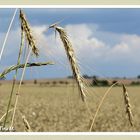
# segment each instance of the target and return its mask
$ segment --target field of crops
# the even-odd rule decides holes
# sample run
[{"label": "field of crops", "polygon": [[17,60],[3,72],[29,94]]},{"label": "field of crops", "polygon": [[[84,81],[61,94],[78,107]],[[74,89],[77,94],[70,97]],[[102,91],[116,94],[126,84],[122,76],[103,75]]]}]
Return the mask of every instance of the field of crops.
[{"label": "field of crops", "polygon": [[[32,131],[37,132],[67,132],[84,132],[82,131],[88,132],[91,124],[91,118],[84,103],[82,102],[77,89],[73,87],[49,87],[31,84],[25,84],[27,85],[22,85],[21,92],[20,96],[14,124],[16,131],[24,131],[24,126],[22,118],[24,114],[31,127]],[[129,122],[123,98],[122,89],[121,87],[114,87],[108,95],[104,101],[95,121],[92,131],[120,131],[118,132],[127,131],[140,131],[140,107],[139,109],[140,94],[139,96],[140,87],[135,86],[133,87],[127,87],[129,93],[129,97],[131,102],[133,115],[134,115],[134,126],[132,127]],[[101,88],[93,87],[88,88],[90,92],[87,97],[87,102],[94,116],[94,114],[101,98],[107,89],[107,87],[99,87]],[[7,103],[8,105],[9,96],[11,89],[11,84],[2,84],[0,87],[0,117],[6,112]],[[8,120],[11,120],[10,115],[9,116]],[[2,126],[2,121],[1,124]]]}]

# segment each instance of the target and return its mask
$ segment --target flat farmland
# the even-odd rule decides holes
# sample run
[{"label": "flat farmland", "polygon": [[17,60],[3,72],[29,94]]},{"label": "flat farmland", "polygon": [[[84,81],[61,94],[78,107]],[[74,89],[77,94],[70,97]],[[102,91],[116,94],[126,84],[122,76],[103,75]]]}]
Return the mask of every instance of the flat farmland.
[{"label": "flat farmland", "polygon": [[[25,116],[29,123],[33,132],[88,132],[91,124],[91,118],[87,110],[85,103],[82,102],[76,87],[64,86],[48,86],[37,84],[23,84],[20,93],[18,105],[15,119],[14,124],[16,131],[23,132],[24,130],[24,126],[22,118],[23,114]],[[105,132],[109,131],[113,132],[140,131],[140,86],[128,86],[127,88],[132,108],[133,115],[134,119],[134,126],[132,127],[128,121],[128,117],[126,113],[126,110],[123,97],[122,87],[114,87],[106,97],[100,110],[95,121],[92,131],[101,132]],[[88,87],[87,102],[93,116],[101,99],[108,87]],[[0,86],[0,117],[5,113],[8,102],[11,89],[11,84],[5,83]],[[12,111],[9,114],[7,125],[10,124],[11,116]],[[15,100],[14,96],[12,102],[12,107]],[[0,122],[2,126],[3,120]],[[17,84],[16,89],[17,91]]]}]

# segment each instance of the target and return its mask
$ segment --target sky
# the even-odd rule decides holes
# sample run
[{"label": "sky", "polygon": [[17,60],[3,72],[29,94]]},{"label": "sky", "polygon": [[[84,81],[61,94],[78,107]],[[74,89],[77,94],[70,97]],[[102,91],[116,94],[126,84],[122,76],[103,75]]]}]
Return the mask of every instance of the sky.
[{"label": "sky", "polygon": [[[47,30],[50,24],[52,24],[58,21],[61,21],[59,25],[63,27],[66,30],[70,40],[71,40],[79,65],[82,74],[92,75],[96,75],[102,77],[135,77],[140,74],[140,9],[118,9],[112,8],[107,9],[99,8],[82,9],[76,8],[75,9],[69,8],[65,9],[50,8],[49,9],[45,8],[46,9],[23,9],[32,30],[32,33],[35,39],[40,55],[37,59],[32,55],[29,62],[40,62],[53,61],[55,65],[31,68],[26,70],[25,79],[53,78],[65,77],[73,74],[72,73],[66,56],[64,47],[59,37],[59,35],[57,32],[56,37],[53,29]],[[0,72],[9,66],[16,64],[20,42],[20,30],[19,11],[18,11],[14,20],[5,48],[2,58],[0,62]],[[0,50],[11,19],[15,9],[0,9]],[[6,78],[8,79],[12,79],[14,72],[8,74]],[[20,77],[22,72],[20,69],[18,77]]]}]

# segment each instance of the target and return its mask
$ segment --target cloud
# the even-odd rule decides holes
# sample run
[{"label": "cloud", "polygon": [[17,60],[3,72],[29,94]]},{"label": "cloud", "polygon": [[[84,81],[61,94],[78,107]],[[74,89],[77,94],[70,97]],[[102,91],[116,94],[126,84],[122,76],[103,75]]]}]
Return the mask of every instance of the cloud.
[{"label": "cloud", "polygon": [[[135,66],[137,68],[140,64],[139,56],[140,48],[139,43],[140,45],[140,36],[132,34],[116,34],[111,32],[101,31],[99,27],[98,29],[97,26],[85,24],[69,24],[65,26],[66,30],[72,43],[78,57],[83,66],[87,65],[92,69],[93,66],[98,67],[103,70],[104,68],[105,67],[109,69],[113,69],[114,66],[114,71],[118,68],[123,68],[121,74],[127,74],[127,72],[130,74],[128,67],[131,67],[132,73],[136,72]],[[56,40],[55,39],[54,34],[49,34],[47,37],[44,33],[42,30],[42,34],[45,41],[46,39],[46,43],[48,47],[49,48],[46,47],[40,48],[47,51],[42,51],[47,53],[48,50],[53,51],[54,55],[56,59],[59,58],[59,60],[62,56],[62,62],[65,55],[65,54],[63,46],[58,36]],[[117,73],[117,71],[116,72],[116,76],[117,74],[119,75],[121,73]],[[50,45],[52,47],[49,49]],[[55,51],[53,50],[58,49]]]},{"label": "cloud", "polygon": [[[135,34],[117,34],[112,32],[102,31],[97,24],[68,24],[63,28],[65,28],[72,43],[77,57],[79,61],[84,67],[88,66],[92,72],[96,69],[93,69],[96,67],[102,74],[111,75],[130,75],[130,76],[139,74],[137,69],[136,71],[136,67],[140,67],[140,61],[139,57],[140,49],[140,36],[139,36]],[[57,34],[56,38],[53,30],[50,31],[46,30],[48,27],[48,25],[43,25],[39,26],[34,26],[32,27],[33,33],[41,54],[42,59],[52,60],[52,61],[56,62],[56,66],[54,67],[58,67],[63,70],[60,72],[61,74],[65,73],[65,69],[68,65],[68,61],[66,57],[65,50],[61,41],[58,34]],[[11,36],[9,39],[7,44],[7,48],[11,46],[12,44],[13,48],[6,51],[7,55],[12,56],[15,52],[17,49],[19,41],[19,38],[16,37],[19,36],[19,29],[12,31]],[[5,34],[1,34],[2,37]]]},{"label": "cloud", "polygon": [[[126,64],[124,63],[131,63],[129,64],[133,63],[140,64],[139,57],[140,47],[139,43],[140,45],[140,36],[136,35],[122,35],[121,40],[119,43],[112,47],[112,48],[109,53],[109,54],[112,58],[113,59],[117,58],[115,59],[119,61],[120,61],[121,59],[122,63]],[[118,57],[113,57],[113,56],[117,56]]]}]

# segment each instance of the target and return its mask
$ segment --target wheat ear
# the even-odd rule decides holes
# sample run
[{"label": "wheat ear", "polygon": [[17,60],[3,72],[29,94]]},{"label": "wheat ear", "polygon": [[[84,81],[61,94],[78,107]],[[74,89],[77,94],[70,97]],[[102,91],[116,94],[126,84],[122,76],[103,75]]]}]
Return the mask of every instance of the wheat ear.
[{"label": "wheat ear", "polygon": [[124,84],[123,85],[123,90],[124,100],[126,107],[126,112],[128,115],[129,121],[131,125],[132,127],[133,125],[133,116],[131,108],[130,100],[127,89],[126,88]]},{"label": "wheat ear", "polygon": [[59,34],[62,42],[63,42],[64,47],[69,61],[71,66],[72,72],[73,70],[73,75],[77,83],[79,91],[80,91],[80,94],[83,101],[85,101],[85,94],[84,90],[85,86],[83,82],[82,77],[80,73],[80,70],[76,59],[74,50],[66,32],[62,27],[54,26],[56,25],[52,26],[51,24],[50,28],[55,28],[56,32],[57,30]]},{"label": "wheat ear", "polygon": [[37,47],[36,48],[36,44],[31,31],[29,23],[28,23],[26,18],[25,15],[21,9],[20,10],[20,15],[21,25],[21,29],[25,34],[27,41],[29,45],[32,49],[32,53],[36,56],[39,56],[39,51]]}]

